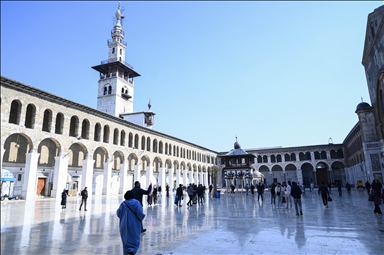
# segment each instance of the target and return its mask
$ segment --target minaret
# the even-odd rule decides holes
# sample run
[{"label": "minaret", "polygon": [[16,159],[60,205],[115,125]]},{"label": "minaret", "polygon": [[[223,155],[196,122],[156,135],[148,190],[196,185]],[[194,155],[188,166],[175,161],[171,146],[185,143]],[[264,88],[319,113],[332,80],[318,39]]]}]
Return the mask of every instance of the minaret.
[{"label": "minaret", "polygon": [[100,73],[100,78],[98,82],[98,92],[97,109],[120,118],[120,114],[133,112],[133,106],[134,102],[133,98],[134,92],[134,78],[141,75],[135,71],[132,66],[125,62],[125,52],[127,45],[127,43],[123,41],[124,37],[124,31],[121,22],[124,17],[120,8],[120,2],[118,5],[118,9],[115,14],[116,18],[116,22],[111,32],[111,39],[107,40],[108,49],[108,60],[102,61],[100,65],[91,67]]}]

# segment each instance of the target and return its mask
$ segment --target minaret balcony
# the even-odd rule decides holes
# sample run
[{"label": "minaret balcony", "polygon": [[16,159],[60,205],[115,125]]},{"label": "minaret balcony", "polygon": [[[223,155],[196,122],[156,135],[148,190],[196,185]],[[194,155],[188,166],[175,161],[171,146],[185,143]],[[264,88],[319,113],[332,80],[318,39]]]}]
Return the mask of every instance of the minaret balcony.
[{"label": "minaret balcony", "polygon": [[128,100],[129,99],[133,97],[127,94],[123,93],[122,92],[121,96],[126,99]]},{"label": "minaret balcony", "polygon": [[133,66],[132,66],[126,62],[118,59],[116,58],[112,58],[107,60],[101,61],[101,65],[102,65],[115,62],[119,61],[120,62],[127,66],[133,70],[134,70]]},{"label": "minaret balcony", "polygon": [[110,39],[108,39],[107,42],[108,46],[110,46],[117,43],[121,43],[122,44],[126,47],[127,47],[127,43],[124,41],[117,41]]}]

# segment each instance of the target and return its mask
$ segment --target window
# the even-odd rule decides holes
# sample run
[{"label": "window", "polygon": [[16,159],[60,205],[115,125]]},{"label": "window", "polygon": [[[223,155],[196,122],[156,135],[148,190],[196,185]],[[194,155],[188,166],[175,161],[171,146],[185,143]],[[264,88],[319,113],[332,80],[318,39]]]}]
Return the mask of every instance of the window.
[{"label": "window", "polygon": [[116,53],[115,52],[115,48],[112,48],[112,54]]},{"label": "window", "polygon": [[9,123],[15,124],[19,124],[20,119],[21,107],[21,103],[19,101],[13,100],[15,101],[12,101],[11,107],[9,115]]}]

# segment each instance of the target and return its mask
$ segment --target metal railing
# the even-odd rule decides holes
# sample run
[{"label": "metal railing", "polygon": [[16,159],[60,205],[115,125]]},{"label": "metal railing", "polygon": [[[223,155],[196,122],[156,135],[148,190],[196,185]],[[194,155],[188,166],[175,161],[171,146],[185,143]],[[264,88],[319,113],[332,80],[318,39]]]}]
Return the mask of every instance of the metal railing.
[{"label": "metal railing", "polygon": [[[108,39],[107,41],[108,45],[114,43],[119,41],[115,41],[111,39]],[[125,46],[127,47],[127,43],[124,41],[120,42]]]},{"label": "metal railing", "polygon": [[132,66],[126,62],[118,59],[117,58],[114,58],[110,59],[102,61],[101,62],[102,66],[104,64],[115,62],[118,61],[124,64],[133,70],[134,69],[133,66]]}]

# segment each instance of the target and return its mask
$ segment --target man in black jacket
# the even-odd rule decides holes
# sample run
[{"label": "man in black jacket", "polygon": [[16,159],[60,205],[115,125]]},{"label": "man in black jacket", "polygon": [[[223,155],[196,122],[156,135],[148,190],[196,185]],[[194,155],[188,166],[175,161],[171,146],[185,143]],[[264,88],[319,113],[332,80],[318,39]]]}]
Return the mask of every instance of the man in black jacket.
[{"label": "man in black jacket", "polygon": [[296,182],[292,182],[291,195],[294,199],[294,203],[296,211],[296,215],[299,215],[299,213],[298,206],[300,210],[300,215],[303,215],[302,210],[301,196],[302,194],[301,188],[298,186]]},{"label": "man in black jacket", "polygon": [[84,211],[87,211],[86,207],[88,195],[87,187],[85,187],[84,190],[81,191],[81,193],[82,201],[80,206],[79,211],[81,211],[81,208],[84,203]]},{"label": "man in black jacket", "polygon": [[[133,194],[135,199],[139,201],[142,206],[143,206],[142,200],[143,196],[143,195],[147,195],[151,192],[152,186],[152,184],[149,185],[148,190],[141,189],[139,180],[135,182],[135,187],[131,190]],[[143,228],[142,221],[141,222],[141,232],[143,233],[147,230]]]},{"label": "man in black jacket", "polygon": [[324,184],[324,182],[322,182],[320,188],[319,186],[318,192],[319,196],[321,193],[322,200],[325,207],[328,208],[328,199],[329,193],[328,189]]}]

